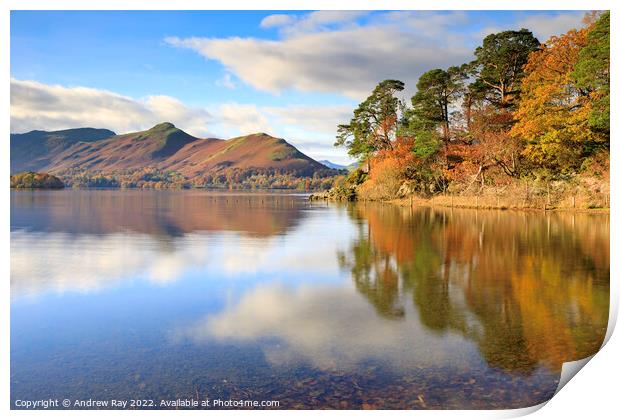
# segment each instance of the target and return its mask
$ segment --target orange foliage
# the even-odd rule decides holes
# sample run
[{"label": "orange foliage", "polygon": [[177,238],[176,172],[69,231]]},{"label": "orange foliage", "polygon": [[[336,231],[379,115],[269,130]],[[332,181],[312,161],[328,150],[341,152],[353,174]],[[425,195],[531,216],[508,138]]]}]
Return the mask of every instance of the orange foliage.
[{"label": "orange foliage", "polygon": [[522,98],[515,114],[516,123],[511,132],[513,136],[523,138],[529,142],[525,149],[524,154],[536,163],[562,166],[567,165],[571,158],[570,154],[578,154],[580,150],[579,144],[592,140],[592,133],[588,125],[588,117],[591,106],[586,96],[576,88],[572,79],[572,73],[582,48],[586,45],[588,28],[578,30],[572,30],[559,37],[553,36],[536,52],[532,53],[525,67],[526,74],[522,87]]},{"label": "orange foliage", "polygon": [[411,137],[398,137],[393,143],[393,148],[379,151],[375,157],[373,157],[368,180],[361,185],[359,192],[361,196],[371,199],[387,199],[395,197],[402,183],[407,168],[415,164],[419,161],[412,152],[414,142]]},{"label": "orange foliage", "polygon": [[[407,136],[399,136],[393,143],[391,149],[386,149],[379,151],[373,161],[375,162],[375,166],[384,162],[390,162],[389,164],[403,170],[419,161],[412,152],[414,144],[414,138]],[[372,167],[370,175],[372,178]]]},{"label": "orange foliage", "polygon": [[470,185],[479,180],[481,188],[485,186],[485,177],[488,171],[494,169],[494,184],[509,182],[509,177],[517,176],[519,170],[518,161],[522,145],[519,139],[510,136],[508,128],[513,119],[511,113],[504,111],[497,111],[489,106],[472,114],[472,121],[470,129],[470,133],[474,140],[470,143],[464,141],[447,144],[445,151],[448,163],[445,173],[446,178],[451,181],[464,182]]}]

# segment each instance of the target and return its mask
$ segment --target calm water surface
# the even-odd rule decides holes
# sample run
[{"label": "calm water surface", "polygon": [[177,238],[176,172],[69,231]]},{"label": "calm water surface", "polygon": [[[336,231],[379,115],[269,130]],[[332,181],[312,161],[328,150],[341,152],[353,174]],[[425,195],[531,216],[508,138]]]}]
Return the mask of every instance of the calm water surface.
[{"label": "calm water surface", "polygon": [[534,405],[550,398],[557,387],[562,363],[591,355],[599,349],[606,331],[609,299],[609,215],[398,208],[386,205],[342,205],[310,204],[303,196],[154,191],[11,192],[11,399],[150,399],[201,398],[279,400],[281,408],[514,408]]}]

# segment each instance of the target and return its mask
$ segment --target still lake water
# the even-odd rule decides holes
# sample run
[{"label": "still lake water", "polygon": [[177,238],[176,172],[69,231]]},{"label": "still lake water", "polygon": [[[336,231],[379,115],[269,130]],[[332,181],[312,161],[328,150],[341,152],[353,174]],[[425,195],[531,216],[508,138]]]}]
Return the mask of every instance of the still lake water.
[{"label": "still lake water", "polygon": [[514,408],[530,406],[549,399],[555,391],[563,362],[587,357],[598,350],[606,332],[609,302],[609,215],[403,208],[386,205],[340,205],[308,202],[304,196],[276,194],[230,194],[193,191],[52,191],[48,192],[11,192],[11,399],[129,399],[211,399],[278,400],[281,408]]}]

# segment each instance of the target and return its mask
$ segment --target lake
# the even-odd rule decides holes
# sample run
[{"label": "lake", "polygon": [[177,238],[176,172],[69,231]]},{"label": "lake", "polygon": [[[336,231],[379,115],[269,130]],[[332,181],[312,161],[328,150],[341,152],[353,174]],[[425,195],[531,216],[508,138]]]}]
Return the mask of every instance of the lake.
[{"label": "lake", "polygon": [[11,401],[44,399],[155,400],[155,407],[164,399],[279,401],[279,408],[392,408],[396,409],[465,408],[517,408],[531,406],[549,399],[556,389],[563,362],[587,357],[598,350],[605,336],[609,306],[609,215],[397,207],[385,204],[333,204],[308,202],[305,195],[224,193],[197,191],[11,191]]}]

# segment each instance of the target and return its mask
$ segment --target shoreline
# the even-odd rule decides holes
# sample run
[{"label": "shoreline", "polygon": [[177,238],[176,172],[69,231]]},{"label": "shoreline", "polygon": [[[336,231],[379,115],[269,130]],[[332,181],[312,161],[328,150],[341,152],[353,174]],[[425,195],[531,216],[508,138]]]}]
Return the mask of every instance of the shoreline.
[{"label": "shoreline", "polygon": [[507,210],[533,212],[569,212],[599,214],[610,214],[610,207],[593,207],[583,206],[583,197],[565,199],[559,202],[550,204],[543,200],[522,202],[518,203],[499,197],[477,196],[440,195],[428,198],[413,196],[387,200],[369,200],[361,199],[350,201],[341,197],[330,195],[326,191],[318,194],[310,194],[309,201],[348,202],[388,204],[403,207],[420,207],[488,210]]},{"label": "shoreline", "polygon": [[[427,198],[412,196],[387,200],[373,200],[363,199],[349,200],[337,195],[331,195],[326,191],[302,191],[291,189],[247,189],[191,188],[187,189],[165,188],[161,189],[153,188],[110,188],[103,187],[91,188],[64,188],[60,189],[44,188],[10,188],[11,191],[31,192],[40,191],[177,191],[197,191],[219,193],[274,194],[307,196],[309,202],[363,203],[387,204],[401,207],[420,207],[489,210],[507,210],[533,212],[569,212],[599,214],[610,214],[610,207],[588,207],[577,204],[578,200],[566,199],[559,203],[549,204],[544,201],[533,206],[531,202],[522,202],[518,205],[499,197],[477,196],[440,195]],[[561,205],[568,201],[568,205]],[[605,200],[609,203],[609,197]]]},{"label": "shoreline", "polygon": [[[551,204],[542,206],[518,206],[506,204],[499,200],[499,204],[473,204],[467,200],[474,199],[476,197],[464,196],[457,196],[453,197],[447,196],[439,196],[428,199],[413,196],[408,198],[403,198],[381,201],[387,203],[401,207],[413,206],[420,207],[435,207],[464,209],[487,210],[507,210],[533,212],[571,212],[601,214],[610,214],[610,207],[593,207],[595,208],[579,207],[555,206]],[[451,201],[454,197],[455,202]],[[465,198],[465,203],[462,202]]]}]

